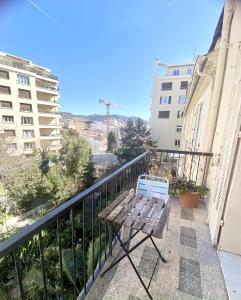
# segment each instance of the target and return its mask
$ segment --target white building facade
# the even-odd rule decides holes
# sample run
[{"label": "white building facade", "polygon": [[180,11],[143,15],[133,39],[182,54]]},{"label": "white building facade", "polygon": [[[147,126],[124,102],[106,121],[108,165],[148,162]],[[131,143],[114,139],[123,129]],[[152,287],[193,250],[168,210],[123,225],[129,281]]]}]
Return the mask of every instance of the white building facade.
[{"label": "white building facade", "polygon": [[33,64],[31,61],[5,53],[0,52],[0,132],[6,141],[7,151],[15,155],[32,153],[34,148],[44,148],[53,151],[57,151],[60,147],[60,127],[58,79],[56,76],[52,75],[49,69]]},{"label": "white building facade", "polygon": [[[152,97],[150,125],[152,133],[153,139],[157,141],[159,149],[176,149],[180,148],[181,142],[183,120],[184,108],[186,101],[186,92],[189,82],[190,82],[194,64],[190,63],[171,65],[165,65],[160,63],[158,59],[156,59],[155,66],[155,70]],[[159,71],[160,67],[164,68],[165,73],[161,76],[159,76]]]}]

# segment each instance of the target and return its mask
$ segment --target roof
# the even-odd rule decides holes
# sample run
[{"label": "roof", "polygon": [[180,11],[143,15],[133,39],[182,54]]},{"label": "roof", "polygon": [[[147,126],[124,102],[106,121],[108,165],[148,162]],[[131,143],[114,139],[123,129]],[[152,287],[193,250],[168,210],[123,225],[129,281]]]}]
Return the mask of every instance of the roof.
[{"label": "roof", "polygon": [[223,8],[219,18],[219,20],[214,33],[213,37],[212,42],[208,51],[208,53],[212,51],[215,47],[217,41],[221,36],[223,23],[224,9],[225,8]]}]

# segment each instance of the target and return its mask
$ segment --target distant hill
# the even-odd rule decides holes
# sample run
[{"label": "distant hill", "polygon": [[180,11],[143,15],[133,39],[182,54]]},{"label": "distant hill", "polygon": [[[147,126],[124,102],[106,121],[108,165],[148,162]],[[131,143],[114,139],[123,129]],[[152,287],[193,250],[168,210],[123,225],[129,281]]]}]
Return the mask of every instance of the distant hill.
[{"label": "distant hill", "polygon": [[[107,116],[99,114],[83,115],[77,115],[67,112],[60,112],[61,115],[63,119],[80,119],[92,121],[103,121],[106,117]],[[129,117],[117,114],[112,114],[109,116],[118,120],[125,121],[126,121],[129,119],[135,120],[134,121],[138,119],[138,117],[133,117],[135,116]]]}]

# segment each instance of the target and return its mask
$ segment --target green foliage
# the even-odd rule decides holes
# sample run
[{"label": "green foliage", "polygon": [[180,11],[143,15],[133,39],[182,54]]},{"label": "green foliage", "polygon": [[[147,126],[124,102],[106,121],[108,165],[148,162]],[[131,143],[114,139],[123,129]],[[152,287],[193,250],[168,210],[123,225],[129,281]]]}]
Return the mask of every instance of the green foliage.
[{"label": "green foliage", "polygon": [[19,210],[26,211],[46,202],[51,202],[56,204],[60,201],[69,196],[68,188],[67,190],[66,185],[67,180],[61,171],[54,165],[50,168],[49,172],[45,175],[42,174],[42,172],[37,163],[36,163],[28,168],[24,168],[20,170],[10,173],[5,182],[5,187],[7,191],[8,198],[15,203]]},{"label": "green foliage", "polygon": [[170,186],[169,189],[171,196],[176,197],[178,197],[183,194],[187,192],[198,192],[201,198],[205,196],[208,193],[209,189],[205,186],[203,185],[199,186],[195,184],[195,182],[188,180],[187,181],[184,177],[183,179],[177,179],[170,182]]},{"label": "green foliage", "polygon": [[110,152],[114,153],[117,149],[117,139],[115,134],[112,130],[111,132],[109,132],[107,140],[107,151]]},{"label": "green foliage", "polygon": [[[93,268],[97,265],[99,258],[101,255],[105,247],[105,234],[101,234],[103,235],[97,237],[94,241],[94,247],[93,246],[93,240],[91,240],[88,247],[87,256],[87,272],[88,278],[91,276]],[[93,248],[94,248],[94,252],[93,253]]]},{"label": "green foliage", "polygon": [[156,147],[155,143],[152,139],[150,130],[148,130],[144,121],[138,118],[135,122],[129,119],[127,122],[125,127],[121,129],[121,148],[117,150],[118,159],[122,163],[126,162],[133,159],[142,153],[148,150],[152,150]]},{"label": "green foliage", "polygon": [[66,176],[72,179],[76,186],[76,191],[79,191],[84,188],[90,185],[93,181],[93,170],[92,155],[92,151],[90,146],[84,138],[80,137],[76,137],[78,136],[68,134],[64,134],[63,139],[63,146],[61,150],[60,159],[65,169]]},{"label": "green foliage", "polygon": [[[63,249],[62,253],[63,269],[65,273],[65,274],[71,283],[74,284],[74,267],[73,252],[71,248],[67,248],[69,249]],[[83,276],[84,276],[83,269],[84,271],[83,264],[83,254],[82,250],[79,245],[75,250],[75,254],[76,272],[76,278],[79,278],[80,281]]]}]

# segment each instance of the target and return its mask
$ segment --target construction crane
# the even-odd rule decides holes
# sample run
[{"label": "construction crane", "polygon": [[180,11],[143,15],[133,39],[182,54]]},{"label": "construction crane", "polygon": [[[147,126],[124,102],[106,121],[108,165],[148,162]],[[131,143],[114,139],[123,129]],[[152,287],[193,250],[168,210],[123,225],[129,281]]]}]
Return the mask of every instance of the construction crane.
[{"label": "construction crane", "polygon": [[106,133],[107,131],[107,136],[108,138],[110,124],[109,121],[110,121],[109,119],[110,111],[110,107],[115,108],[120,108],[120,106],[116,104],[115,105],[112,101],[104,99],[99,99],[99,103],[105,105],[106,107],[106,122],[107,128]]}]

